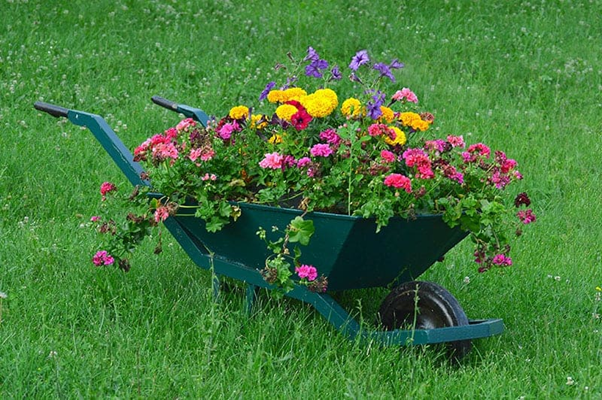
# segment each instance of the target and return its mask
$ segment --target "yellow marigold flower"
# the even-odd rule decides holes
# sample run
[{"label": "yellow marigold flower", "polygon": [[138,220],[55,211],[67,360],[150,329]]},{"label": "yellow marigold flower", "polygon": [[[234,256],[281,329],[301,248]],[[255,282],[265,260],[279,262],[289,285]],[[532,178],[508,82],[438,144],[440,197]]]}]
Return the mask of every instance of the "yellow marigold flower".
[{"label": "yellow marigold flower", "polygon": [[292,100],[299,101],[304,97],[308,95],[306,91],[302,89],[297,87],[293,87],[293,88],[286,89],[283,93],[281,103],[285,103]]},{"label": "yellow marigold flower", "polygon": [[414,122],[411,126],[414,130],[425,131],[429,128],[430,124],[428,122],[421,120],[417,120],[419,121],[414,121]]},{"label": "yellow marigold flower", "polygon": [[316,90],[315,94],[326,97],[326,98],[330,99],[331,102],[335,104],[334,107],[338,106],[338,97],[336,93],[332,89],[326,88],[322,89]]},{"label": "yellow marigold flower", "polygon": [[241,105],[242,106],[237,106],[232,108],[229,113],[230,117],[237,120],[244,119],[248,118],[249,112],[249,108]]},{"label": "yellow marigold flower", "polygon": [[365,109],[361,105],[360,101],[355,98],[347,98],[343,103],[341,107],[341,111],[344,116],[358,117],[365,114]]},{"label": "yellow marigold flower", "polygon": [[263,122],[258,122],[265,116],[262,114],[253,114],[251,117],[251,128],[254,129],[262,129],[266,127],[268,123],[264,120]]},{"label": "yellow marigold flower", "polygon": [[411,126],[417,121],[421,120],[419,114],[412,112],[404,112],[400,114],[398,118],[404,126]]},{"label": "yellow marigold flower", "polygon": [[328,116],[335,110],[338,105],[338,99],[336,93],[330,89],[320,89],[315,92],[301,99],[301,103],[312,117],[316,118],[320,118]]},{"label": "yellow marigold flower", "polygon": [[404,132],[400,129],[399,128],[394,126],[392,126],[388,127],[394,131],[396,135],[395,139],[391,139],[389,136],[385,136],[385,142],[390,145],[392,146],[399,145],[403,146],[406,143],[407,139]]},{"label": "yellow marigold flower", "polygon": [[393,110],[388,107],[382,106],[381,105],[380,109],[382,113],[381,117],[379,117],[379,120],[387,123],[391,123],[394,120],[395,116]]},{"label": "yellow marigold flower", "polygon": [[405,112],[400,114],[398,118],[404,126],[408,126],[417,131],[426,131],[430,126],[430,122],[422,119],[420,115],[416,113],[412,112]]},{"label": "yellow marigold flower", "polygon": [[284,92],[281,90],[273,90],[268,93],[267,98],[270,103],[273,103],[282,102],[283,96],[284,96]]},{"label": "yellow marigold flower", "polygon": [[276,109],[276,113],[279,118],[284,120],[288,122],[290,122],[293,115],[298,112],[298,110],[295,106],[288,104],[283,104]]},{"label": "yellow marigold flower", "polygon": [[272,144],[277,144],[282,143],[283,140],[282,135],[278,134],[275,134],[267,141]]}]

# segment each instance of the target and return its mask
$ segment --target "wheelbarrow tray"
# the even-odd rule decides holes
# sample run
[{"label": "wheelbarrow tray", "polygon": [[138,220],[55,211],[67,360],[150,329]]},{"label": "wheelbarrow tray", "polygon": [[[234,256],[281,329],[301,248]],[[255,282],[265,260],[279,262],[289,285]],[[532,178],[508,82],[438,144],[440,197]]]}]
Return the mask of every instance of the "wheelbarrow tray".
[{"label": "wheelbarrow tray", "polygon": [[[411,219],[395,217],[377,233],[375,220],[338,214],[314,212],[303,217],[314,222],[315,232],[307,246],[300,246],[303,263],[313,265],[328,278],[328,290],[333,291],[387,286],[416,279],[455,245],[467,236],[466,232],[456,228],[450,228],[439,215],[419,215]],[[194,209],[181,209],[175,218],[188,234],[219,259],[257,269],[263,268],[267,258],[271,253],[264,243],[256,234],[259,227],[265,228],[269,239],[273,226],[282,232],[294,217],[303,213],[299,210],[244,203],[238,203],[242,212],[238,220],[227,225],[216,233],[207,232],[204,221],[193,217]]]}]

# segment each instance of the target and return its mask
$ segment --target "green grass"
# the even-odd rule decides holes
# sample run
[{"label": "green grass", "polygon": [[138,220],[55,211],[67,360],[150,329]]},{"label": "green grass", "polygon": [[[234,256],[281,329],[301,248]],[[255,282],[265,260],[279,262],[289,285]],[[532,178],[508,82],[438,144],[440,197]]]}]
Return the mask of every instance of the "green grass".
[{"label": "green grass", "polygon": [[[460,1],[382,2],[252,1],[117,1],[1,1],[0,6],[0,288],[8,297],[0,300],[0,398],[107,397],[193,398],[197,397],[292,398],[326,397],[387,398],[413,397],[472,398],[598,398],[602,395],[602,325],[595,287],[602,286],[601,251],[602,235],[601,188],[602,79],[600,3],[595,1],[497,2]],[[33,110],[36,99],[102,115],[130,147],[175,122],[175,116],[149,103],[155,93],[220,115],[234,104],[254,101],[272,67],[288,53],[303,54],[308,45],[344,65],[355,51],[365,49],[383,60],[397,57],[407,65],[400,75],[400,86],[410,87],[436,116],[439,131],[489,143],[517,159],[526,178],[522,186],[533,198],[538,221],[515,246],[513,268],[479,275],[470,256],[470,243],[462,243],[423,276],[450,289],[470,317],[504,318],[506,333],[474,342],[474,351],[459,367],[448,364],[440,351],[428,348],[380,348],[348,342],[311,308],[291,300],[276,301],[262,293],[257,313],[248,319],[243,312],[243,292],[227,292],[220,303],[212,302],[210,273],[195,266],[171,239],[160,258],[138,252],[130,274],[92,268],[90,260],[96,237],[83,225],[99,206],[98,185],[108,179],[125,188],[129,184],[87,131]],[[368,322],[383,296],[380,290],[342,295],[341,301],[355,314],[361,309]]]}]

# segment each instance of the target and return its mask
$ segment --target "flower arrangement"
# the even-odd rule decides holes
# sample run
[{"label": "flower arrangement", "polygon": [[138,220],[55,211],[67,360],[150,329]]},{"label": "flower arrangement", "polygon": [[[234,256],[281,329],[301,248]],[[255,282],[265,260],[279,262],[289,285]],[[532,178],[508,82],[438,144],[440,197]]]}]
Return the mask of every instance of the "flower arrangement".
[{"label": "flower arrangement", "polygon": [[[92,260],[96,266],[115,264],[127,271],[129,267],[128,254],[153,228],[183,207],[195,207],[195,216],[204,220],[208,231],[213,232],[236,220],[242,211],[236,203],[247,202],[360,216],[374,219],[376,232],[395,216],[410,218],[422,213],[440,213],[447,224],[469,231],[475,246],[474,256],[481,272],[513,264],[509,255],[511,235],[521,235],[522,226],[535,221],[528,194],[521,193],[513,199],[506,187],[523,178],[514,160],[482,143],[467,144],[462,136],[433,137],[431,133],[435,118],[431,113],[420,110],[417,95],[409,88],[397,87],[394,72],[405,66],[395,59],[388,63],[374,62],[365,50],[355,53],[348,66],[348,79],[343,80],[341,69],[323,59],[310,46],[305,57],[297,60],[289,54],[289,65],[278,64],[276,70],[285,74],[280,83],[271,80],[259,95],[257,104],[236,105],[224,117],[211,119],[205,127],[191,119],[184,119],[177,125],[147,139],[134,150],[134,159],[142,164],[152,188],[139,188],[126,199],[134,203],[139,211],[129,213],[121,228],[110,218],[95,217],[95,226],[110,239],[106,249],[98,252]],[[296,282],[324,291],[328,282],[318,274],[319,266],[304,265],[300,251],[290,252],[287,247],[292,243],[307,244],[313,232],[312,222],[297,216],[278,241],[267,241],[265,229],[258,227],[258,234],[274,252],[262,273],[266,280],[286,289],[292,287],[291,277],[296,274]],[[106,181],[100,189],[103,200],[114,196],[117,187]],[[148,201],[146,194],[151,189],[162,194],[162,198]],[[346,88],[354,95],[343,95]]]}]

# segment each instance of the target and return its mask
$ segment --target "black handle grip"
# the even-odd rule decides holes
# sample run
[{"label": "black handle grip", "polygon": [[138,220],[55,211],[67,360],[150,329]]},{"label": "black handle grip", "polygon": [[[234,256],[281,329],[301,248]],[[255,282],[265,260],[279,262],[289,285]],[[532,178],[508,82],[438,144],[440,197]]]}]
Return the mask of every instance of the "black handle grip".
[{"label": "black handle grip", "polygon": [[46,112],[52,116],[57,117],[67,117],[69,109],[62,107],[43,102],[38,101],[34,103],[34,108],[40,111]]},{"label": "black handle grip", "polygon": [[156,104],[165,108],[177,111],[179,105],[176,103],[159,96],[152,96],[151,100]]}]

